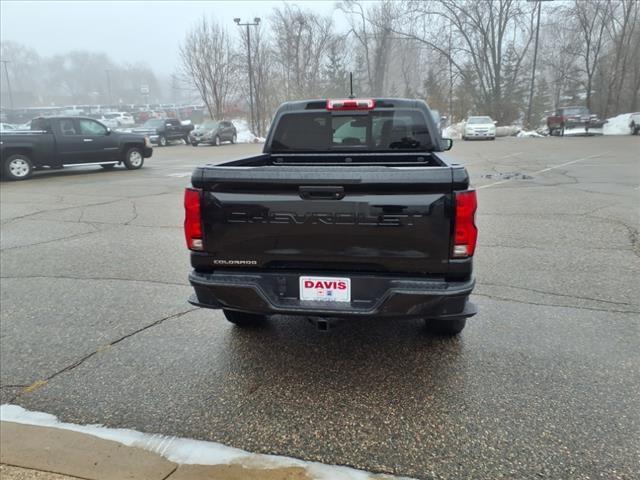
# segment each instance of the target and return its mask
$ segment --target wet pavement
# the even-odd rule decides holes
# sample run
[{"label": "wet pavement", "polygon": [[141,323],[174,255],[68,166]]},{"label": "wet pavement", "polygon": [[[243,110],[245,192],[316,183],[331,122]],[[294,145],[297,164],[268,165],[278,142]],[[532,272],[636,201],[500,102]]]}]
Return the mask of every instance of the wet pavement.
[{"label": "wet pavement", "polygon": [[189,263],[182,235],[182,190],[194,165],[258,152],[259,146],[194,147],[178,145],[157,150],[141,171],[83,169],[41,174],[26,182],[2,184],[1,324],[0,361],[1,400],[57,415],[66,422],[89,423],[216,441],[244,449],[421,478],[634,478],[640,456],[640,281],[638,233],[640,196],[640,140],[636,137],[588,137],[457,142],[449,154],[467,165],[478,190],[480,239],[476,254],[477,287],[473,298],[480,310],[456,340],[427,335],[420,322],[367,320],[340,323],[328,333],[317,332],[308,321],[277,316],[260,328],[242,331],[230,326],[218,312],[195,309],[187,304]]}]

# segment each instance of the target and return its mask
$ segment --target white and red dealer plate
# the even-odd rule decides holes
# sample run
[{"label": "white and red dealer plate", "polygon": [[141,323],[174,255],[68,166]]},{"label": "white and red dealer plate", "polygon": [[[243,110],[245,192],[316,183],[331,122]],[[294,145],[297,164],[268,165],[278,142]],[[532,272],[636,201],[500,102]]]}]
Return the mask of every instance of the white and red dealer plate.
[{"label": "white and red dealer plate", "polygon": [[324,301],[339,302],[351,302],[351,286],[349,278],[327,277],[305,276],[300,276],[300,300]]}]

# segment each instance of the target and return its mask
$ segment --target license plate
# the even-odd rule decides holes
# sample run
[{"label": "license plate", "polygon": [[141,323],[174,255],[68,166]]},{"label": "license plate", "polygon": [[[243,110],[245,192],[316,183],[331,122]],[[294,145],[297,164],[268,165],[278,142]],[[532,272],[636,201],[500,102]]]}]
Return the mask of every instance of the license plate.
[{"label": "license plate", "polygon": [[305,300],[339,302],[350,302],[351,298],[351,286],[349,278],[326,277],[306,276],[301,276],[299,281],[300,283],[300,299]]}]

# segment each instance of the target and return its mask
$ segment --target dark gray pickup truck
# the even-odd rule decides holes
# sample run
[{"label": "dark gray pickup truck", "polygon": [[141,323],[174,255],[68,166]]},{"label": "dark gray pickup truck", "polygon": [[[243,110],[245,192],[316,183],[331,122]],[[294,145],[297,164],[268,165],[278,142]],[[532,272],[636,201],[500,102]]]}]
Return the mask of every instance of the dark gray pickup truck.
[{"label": "dark gray pickup truck", "polygon": [[477,236],[475,222],[476,196],[464,167],[451,162],[439,153],[450,148],[452,141],[442,138],[424,101],[400,99],[345,99],[341,100],[315,100],[286,103],[277,111],[262,154],[221,164],[200,166],[192,173],[192,187],[185,191],[185,233],[193,270],[189,278],[195,292],[189,302],[202,307],[223,309],[228,320],[242,327],[260,322],[270,315],[281,314],[315,318],[319,328],[327,328],[326,318],[425,318],[429,330],[450,335],[458,334],[477,309],[468,299],[474,285],[472,262]]},{"label": "dark gray pickup truck", "polygon": [[163,147],[168,145],[170,141],[178,140],[182,140],[186,143],[189,143],[189,134],[194,128],[192,124],[183,125],[180,120],[172,118],[166,119],[154,119],[147,120],[141,127],[133,129],[133,133],[141,134],[147,136],[151,142]]},{"label": "dark gray pickup truck", "polygon": [[152,148],[148,138],[143,136],[112,131],[101,123],[91,118],[77,117],[40,117],[31,120],[31,130],[4,132],[0,134],[0,159],[2,166],[2,176],[12,180],[22,180],[28,178],[36,170],[44,167],[53,168],[88,165],[100,165],[107,170],[121,163],[128,169],[138,169],[142,167],[145,159],[152,156]]}]

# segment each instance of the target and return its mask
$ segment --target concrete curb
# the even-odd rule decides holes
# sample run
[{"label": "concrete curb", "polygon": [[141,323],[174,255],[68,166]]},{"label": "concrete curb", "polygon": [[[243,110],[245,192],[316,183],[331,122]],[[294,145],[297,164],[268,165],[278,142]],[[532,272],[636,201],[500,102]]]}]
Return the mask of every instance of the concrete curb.
[{"label": "concrete curb", "polygon": [[[265,469],[248,468],[241,465],[179,465],[169,461],[157,454],[135,447],[129,447],[113,441],[105,440],[86,434],[56,428],[28,425],[2,421],[0,425],[0,463],[15,467],[70,476],[87,480],[120,480],[124,479],[137,480],[193,480],[197,479],[226,480],[311,480],[304,468],[296,467]],[[31,478],[47,478],[35,475]]]},{"label": "concrete curb", "polygon": [[[239,457],[221,456],[215,464],[207,465],[174,462],[151,450],[130,446],[89,433],[69,429],[70,423],[64,427],[48,426],[2,420],[0,424],[0,462],[2,477],[8,480],[168,480],[312,480],[316,478],[335,480],[392,480],[401,478],[389,475],[369,473],[344,467],[326,465],[283,457],[272,457],[240,451],[243,455]],[[165,454],[170,442],[158,450]],[[282,464],[282,461],[295,463],[292,465]],[[229,448],[218,444],[218,448]],[[36,414],[51,417],[47,414]]]}]

